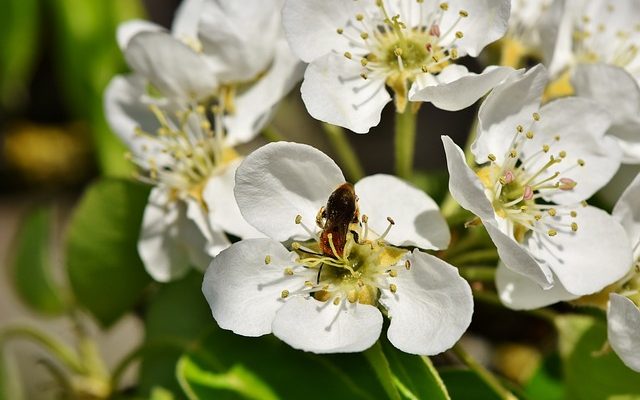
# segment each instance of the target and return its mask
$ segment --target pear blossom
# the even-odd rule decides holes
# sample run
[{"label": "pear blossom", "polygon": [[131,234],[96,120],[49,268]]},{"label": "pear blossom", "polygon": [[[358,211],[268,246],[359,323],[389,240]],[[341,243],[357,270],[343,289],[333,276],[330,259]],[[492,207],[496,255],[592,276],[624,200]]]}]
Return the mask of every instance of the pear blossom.
[{"label": "pear blossom", "polygon": [[496,245],[502,263],[497,274],[497,284],[502,302],[513,309],[540,307],[546,300],[539,293],[563,300],[593,293],[618,280],[627,272],[631,258],[624,229],[606,212],[587,205],[585,201],[610,180],[620,164],[620,150],[611,138],[604,136],[610,124],[608,114],[592,101],[579,98],[560,99],[539,107],[546,80],[546,70],[539,64],[520,78],[513,78],[493,90],[480,108],[478,136],[471,149],[480,169],[474,170],[467,165],[462,150],[447,137],[443,137],[450,177],[449,186],[451,193],[461,206],[477,215]]},{"label": "pear blossom", "polygon": [[501,64],[515,67],[520,66],[526,57],[540,61],[549,62],[552,58],[561,19],[563,15],[564,0],[512,0],[509,27],[505,35],[501,40]]},{"label": "pear blossom", "polygon": [[474,57],[487,45],[502,37],[507,28],[510,0],[458,0],[438,2],[418,0],[323,0],[286,0],[283,10],[283,22],[286,35],[293,51],[304,61],[310,63],[306,71],[301,91],[307,109],[314,118],[347,128],[358,133],[365,133],[379,123],[381,111],[391,99],[386,86],[394,92],[396,109],[402,113],[405,109],[408,101],[429,102],[442,109],[454,111],[468,107],[512,73],[512,68],[489,66],[480,74],[470,73],[466,67],[455,63],[457,59],[467,55]]},{"label": "pear blossom", "polygon": [[233,193],[235,171],[241,160],[233,145],[251,140],[267,122],[276,104],[302,75],[301,63],[290,51],[280,26],[279,0],[238,3],[234,1],[186,0],[178,11],[171,33],[152,23],[134,20],[121,25],[118,30],[118,42],[133,73],[115,77],[105,91],[105,114],[112,128],[130,148],[130,158],[139,168],[138,179],[153,185],[143,220],[138,249],[148,272],[158,281],[167,281],[182,276],[192,265],[204,271],[212,257],[231,244],[225,233],[241,237],[257,237],[262,236],[244,221],[237,207]]},{"label": "pear blossom", "polygon": [[554,49],[554,56],[549,66],[551,75],[556,81],[569,83],[567,90],[578,96],[591,98],[597,101],[611,114],[613,121],[609,134],[619,143],[624,155],[624,163],[640,163],[640,117],[637,112],[640,107],[640,25],[637,18],[640,13],[640,3],[635,0],[618,0],[614,1],[596,0],[567,0]]},{"label": "pear blossom", "polygon": [[421,250],[446,248],[450,238],[448,228],[435,202],[423,192],[393,176],[377,175],[364,178],[354,185],[347,183],[339,167],[325,154],[307,145],[280,142],[266,145],[248,156],[237,170],[235,193],[238,204],[245,219],[269,238],[241,240],[220,253],[205,273],[203,291],[219,326],[244,336],[258,336],[271,333],[295,348],[318,353],[361,352],[376,343],[382,328],[383,314],[391,318],[387,336],[396,347],[406,352],[418,354],[436,354],[450,348],[460,337],[470,323],[473,305],[470,287],[453,266]]},{"label": "pear blossom", "polygon": [[611,293],[607,310],[608,332],[608,339],[611,346],[626,365],[635,371],[640,372],[640,244],[640,175],[638,175],[623,194],[614,207],[612,214],[623,226],[628,236],[633,253],[633,261],[628,273],[616,286],[618,293]]}]

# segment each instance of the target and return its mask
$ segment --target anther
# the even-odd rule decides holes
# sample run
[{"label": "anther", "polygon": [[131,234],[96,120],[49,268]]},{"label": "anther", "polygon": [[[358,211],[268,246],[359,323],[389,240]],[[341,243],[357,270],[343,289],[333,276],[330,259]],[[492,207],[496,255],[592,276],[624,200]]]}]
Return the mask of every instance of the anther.
[{"label": "anther", "polygon": [[299,250],[301,246],[300,243],[296,242],[293,242],[291,246],[293,250]]},{"label": "anther", "polygon": [[297,216],[296,214],[295,220],[295,224],[300,224],[302,221],[302,217],[299,213]]},{"label": "anther", "polygon": [[560,151],[559,153],[559,157],[561,158],[565,158],[567,154],[566,151]]},{"label": "anther", "polygon": [[393,277],[397,277],[397,271],[395,270],[390,270],[389,272],[389,276]]},{"label": "anther", "polygon": [[402,49],[400,47],[396,47],[394,50],[394,55],[398,57],[401,57],[403,53]]},{"label": "anther", "polygon": [[357,14],[356,16],[356,20],[361,21],[364,19],[364,15],[362,14]]},{"label": "anther", "polygon": [[526,134],[527,139],[533,139],[534,137],[534,133],[532,131],[528,131]]},{"label": "anther", "polygon": [[460,10],[459,13],[460,16],[464,18],[468,17],[469,15],[469,13],[465,10]]},{"label": "anther", "polygon": [[458,50],[456,48],[452,48],[449,53],[451,57],[451,59],[456,60],[458,57]]},{"label": "anther", "polygon": [[577,161],[578,165],[582,167],[585,166],[585,161],[581,159],[578,159]]},{"label": "anther", "polygon": [[368,60],[367,58],[362,58],[361,60],[361,64],[363,67],[367,65],[369,61]]},{"label": "anther", "polygon": [[432,24],[429,30],[429,35],[436,37],[440,37],[441,33],[441,31],[438,24]]},{"label": "anther", "polygon": [[455,34],[456,38],[461,39],[462,39],[464,35],[463,36],[463,32],[459,31],[458,30]]},{"label": "anther", "polygon": [[487,156],[490,161],[495,162],[497,158],[496,157],[495,155],[490,153],[491,154],[487,154],[489,155]]},{"label": "anther", "polygon": [[516,150],[515,149],[511,149],[509,153],[509,156],[512,158],[517,158],[518,154]]},{"label": "anther", "polygon": [[428,73],[429,71],[429,69],[427,65],[423,65],[422,64],[421,69],[423,73]]},{"label": "anther", "polygon": [[333,304],[337,306],[338,305],[339,305],[341,301],[340,297],[336,297],[333,301]]},{"label": "anther", "polygon": [[290,276],[294,275],[294,272],[292,268],[288,267],[286,268],[285,268],[284,272],[285,274]]},{"label": "anther", "polygon": [[339,28],[336,30],[337,34],[342,35],[344,32],[345,31],[341,28]]},{"label": "anther", "polygon": [[557,214],[557,210],[553,208],[551,208],[548,210],[548,214],[553,217],[555,217]]},{"label": "anther", "polygon": [[445,2],[444,2],[439,5],[440,9],[444,10],[442,11],[447,11],[449,7],[449,4]]},{"label": "anther", "polygon": [[264,261],[265,265],[267,265],[271,263],[271,257],[270,255],[266,255]]},{"label": "anther", "polygon": [[517,125],[516,129],[518,133],[522,133],[524,131],[524,127],[521,125]]},{"label": "anther", "polygon": [[572,179],[568,178],[561,178],[560,181],[560,185],[558,186],[560,190],[570,190],[574,188],[577,184],[577,182]]},{"label": "anther", "polygon": [[540,119],[541,118],[539,113],[535,112],[533,114],[533,118],[535,121],[539,121]]},{"label": "anther", "polygon": [[553,237],[557,235],[557,231],[554,229],[549,229],[547,233],[548,233],[548,236]]},{"label": "anther", "polygon": [[571,228],[573,232],[576,232],[578,229],[578,224],[574,222],[571,223]]},{"label": "anther", "polygon": [[397,286],[394,284],[390,284],[389,289],[392,293],[396,293],[397,291]]},{"label": "anther", "polygon": [[549,152],[550,148],[550,146],[546,144],[545,143],[542,147],[542,148],[545,153]]},{"label": "anther", "polygon": [[406,270],[410,270],[411,266],[411,264],[410,260],[405,260],[405,266]]},{"label": "anther", "polygon": [[570,214],[571,217],[576,218],[577,216],[577,212],[575,211],[571,211]]},{"label": "anther", "polygon": [[363,214],[361,218],[363,223],[368,223],[368,216],[365,214]]},{"label": "anther", "polygon": [[283,290],[281,293],[281,298],[284,299],[288,297],[290,293],[289,292],[288,290]]},{"label": "anther", "polygon": [[352,55],[351,53],[347,51],[347,52],[344,53],[344,56],[348,59],[352,59]]},{"label": "anther", "polygon": [[386,218],[388,222],[392,225],[395,225],[395,221],[390,217],[388,217]]},{"label": "anther", "polygon": [[365,80],[369,79],[368,78],[368,74],[366,72],[362,72],[360,75],[361,78]]},{"label": "anther", "polygon": [[370,35],[366,32],[362,32],[360,35],[360,36],[363,40],[367,40],[369,36]]}]

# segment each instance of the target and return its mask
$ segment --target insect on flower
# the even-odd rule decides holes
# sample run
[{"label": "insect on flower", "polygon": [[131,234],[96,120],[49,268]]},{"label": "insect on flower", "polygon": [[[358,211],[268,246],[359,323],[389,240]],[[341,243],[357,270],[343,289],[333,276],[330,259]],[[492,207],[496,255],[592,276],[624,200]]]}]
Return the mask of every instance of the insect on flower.
[{"label": "insect on flower", "polygon": [[[344,247],[346,243],[348,233],[352,233],[356,242],[358,241],[359,216],[358,200],[353,185],[349,183],[343,183],[329,196],[326,206],[321,208],[316,217],[316,222],[318,226],[322,231],[320,237],[320,247],[324,255],[339,257],[343,255]],[[351,225],[356,223],[356,227]]]}]

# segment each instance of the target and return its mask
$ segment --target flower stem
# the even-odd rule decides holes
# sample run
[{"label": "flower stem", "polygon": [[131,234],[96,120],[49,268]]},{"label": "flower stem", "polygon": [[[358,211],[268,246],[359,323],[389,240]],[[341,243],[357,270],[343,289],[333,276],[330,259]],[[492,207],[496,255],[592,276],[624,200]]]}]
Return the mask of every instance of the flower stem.
[{"label": "flower stem", "polygon": [[452,350],[460,360],[463,363],[473,371],[481,379],[503,400],[517,400],[517,398],[501,384],[497,377],[490,372],[478,362],[458,343],[452,348]]},{"label": "flower stem", "polygon": [[376,342],[374,345],[363,353],[364,355],[375,372],[388,397],[393,400],[400,400],[400,395],[397,388],[394,383],[394,378],[388,361],[382,349],[380,342]]},{"label": "flower stem", "polygon": [[471,263],[497,262],[499,258],[497,252],[496,248],[491,248],[487,249],[482,249],[463,253],[458,256],[453,257],[448,261],[454,265],[460,265],[458,266],[473,264]]},{"label": "flower stem", "polygon": [[496,267],[486,266],[470,266],[466,267],[458,267],[461,276],[467,280],[476,281],[493,282],[495,278],[496,271]]},{"label": "flower stem", "polygon": [[359,159],[353,147],[347,139],[343,128],[323,122],[322,127],[339,159],[341,165],[345,171],[348,178],[352,182],[356,182],[364,177],[364,172]]},{"label": "flower stem", "polygon": [[410,179],[413,174],[413,168],[415,145],[417,113],[408,105],[403,113],[396,113],[395,118],[395,138],[396,174],[403,179]]},{"label": "flower stem", "polygon": [[40,345],[47,350],[66,366],[70,369],[77,373],[84,373],[84,367],[78,356],[73,349],[60,341],[33,327],[27,326],[8,326],[0,332],[0,346],[4,345],[8,340],[19,338],[29,340]]}]

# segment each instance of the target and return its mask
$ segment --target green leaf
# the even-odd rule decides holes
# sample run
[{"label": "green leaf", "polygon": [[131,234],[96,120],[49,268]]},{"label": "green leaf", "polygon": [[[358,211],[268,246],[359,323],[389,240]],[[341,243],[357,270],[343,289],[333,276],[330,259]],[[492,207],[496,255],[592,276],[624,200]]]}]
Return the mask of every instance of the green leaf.
[{"label": "green leaf", "polygon": [[15,254],[13,261],[12,277],[15,288],[22,300],[35,311],[48,315],[59,315],[67,309],[62,288],[58,287],[52,280],[51,275],[50,235],[52,215],[51,211],[44,208],[39,208],[26,217],[23,223],[22,228],[17,238]]},{"label": "green leaf", "polygon": [[161,286],[159,290],[152,296],[145,318],[145,348],[141,365],[139,383],[139,391],[141,395],[147,395],[153,391],[156,386],[160,385],[175,394],[182,393],[175,374],[177,361],[187,348],[194,345],[205,333],[216,327],[212,317],[210,309],[201,291],[203,275],[194,270],[184,278]]},{"label": "green leaf", "polygon": [[565,393],[561,368],[561,361],[558,354],[553,354],[551,357],[547,357],[525,386],[524,391],[528,398],[532,399],[561,400],[565,399]]},{"label": "green leaf", "polygon": [[451,400],[444,383],[428,357],[421,357],[405,353],[398,350],[384,339],[383,348],[400,391],[406,398],[440,400]]},{"label": "green leaf", "polygon": [[221,395],[220,391],[229,391],[238,395],[243,398],[255,400],[276,400],[280,398],[272,392],[268,385],[249,371],[240,365],[233,366],[227,373],[216,374],[208,371],[198,364],[191,358],[187,356],[183,356],[178,362],[177,371],[177,375],[184,391],[191,400],[217,398]]},{"label": "green leaf", "polygon": [[469,370],[450,369],[441,371],[441,376],[445,384],[452,399],[477,400],[502,400],[488,385],[473,372]]},{"label": "green leaf", "polygon": [[602,351],[607,339],[606,322],[601,318],[582,315],[563,315],[556,318],[556,324],[559,334],[559,344],[560,354],[563,361],[563,370],[567,389],[566,397],[577,400],[603,399],[640,394],[640,376],[625,366],[613,351]]},{"label": "green leaf", "polygon": [[22,385],[22,381],[20,378],[19,368],[15,359],[6,352],[4,348],[0,347],[0,400],[22,400],[26,398]]},{"label": "green leaf", "polygon": [[40,30],[40,9],[38,0],[3,0],[0,16],[0,61],[0,104],[8,108],[16,107],[27,98],[29,86],[34,67],[34,63],[39,52],[38,41]]},{"label": "green leaf", "polygon": [[[180,361],[195,364],[201,372],[209,372],[212,376],[229,374],[232,376],[240,371],[247,376],[260,380],[261,390],[267,390],[278,398],[287,399],[387,399],[385,392],[364,356],[359,354],[316,355],[295,350],[272,336],[249,338],[218,329],[206,337],[198,347],[187,352]],[[207,398],[226,396],[233,398],[247,398],[245,394],[229,387],[222,389],[216,385],[207,386]],[[194,387],[193,377],[184,375],[184,369],[178,369],[179,379],[183,384],[183,389],[188,392]],[[198,384],[200,390],[204,390],[201,380]]]},{"label": "green leaf", "polygon": [[145,186],[129,181],[113,179],[103,179],[92,185],[85,193],[73,215],[67,236],[67,262],[69,279],[76,298],[79,302],[94,315],[103,326],[107,327],[111,325],[132,308],[141,298],[143,291],[150,281],[137,252],[137,244],[143,212],[146,205],[149,189]]}]

